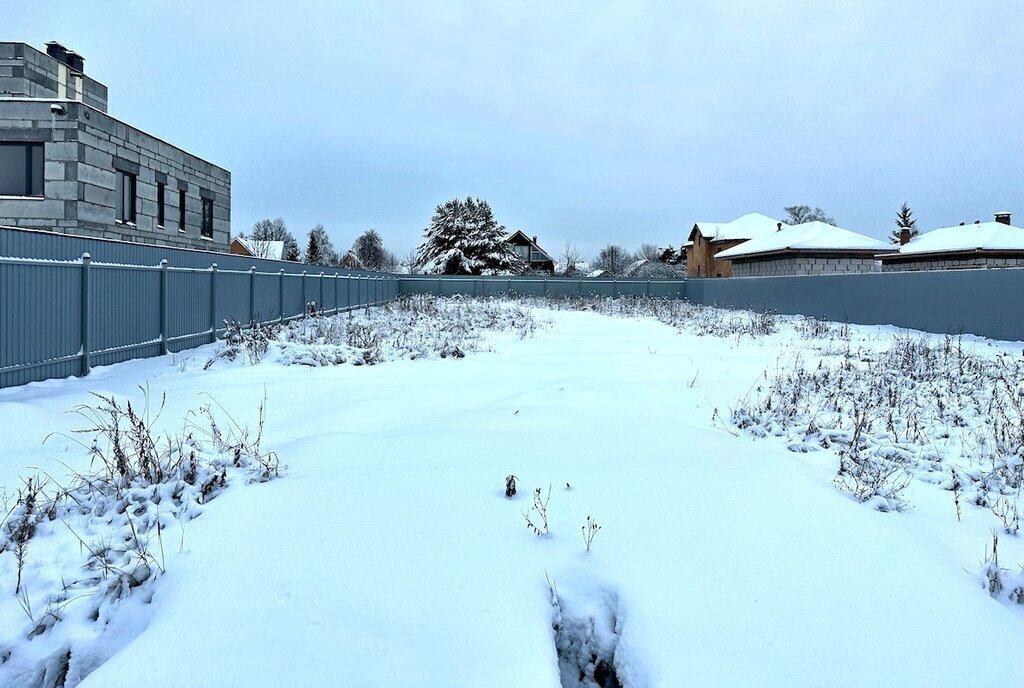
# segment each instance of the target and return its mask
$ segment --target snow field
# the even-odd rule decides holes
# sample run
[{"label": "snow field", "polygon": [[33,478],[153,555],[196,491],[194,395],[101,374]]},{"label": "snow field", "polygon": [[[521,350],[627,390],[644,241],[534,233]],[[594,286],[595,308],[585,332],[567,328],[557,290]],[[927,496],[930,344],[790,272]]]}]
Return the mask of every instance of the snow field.
[{"label": "snow field", "polygon": [[[0,462],[8,487],[27,464],[56,469],[51,457],[80,462],[82,454],[56,440],[39,447],[43,434],[76,427],[64,412],[94,391],[137,398],[140,381],[168,397],[164,419],[181,419],[202,389],[240,419],[266,392],[268,417],[263,440],[290,468],[282,480],[231,487],[183,529],[143,612],[133,596],[122,602],[126,636],[139,635],[83,681],[86,686],[172,685],[573,686],[581,667],[588,687],[607,657],[623,686],[725,685],[1017,685],[1024,681],[1015,641],[1021,635],[1021,614],[992,600],[977,576],[994,517],[987,509],[967,505],[957,522],[950,493],[916,480],[906,490],[907,512],[879,513],[832,486],[838,462],[835,452],[791,453],[784,439],[756,439],[728,425],[732,408],[771,370],[809,344],[788,324],[755,338],[743,330],[757,319],[732,313],[741,325],[708,332],[711,316],[702,316],[701,335],[641,315],[620,302],[618,318],[593,312],[536,310],[535,317],[551,323],[523,339],[513,329],[487,335],[485,350],[460,360],[398,360],[377,366],[287,366],[272,357],[255,365],[219,363],[204,371],[212,346],[183,357],[136,361],[101,369],[85,380],[52,381],[0,392],[0,421],[14,432]],[[550,535],[538,538],[525,527],[533,489],[550,485]],[[850,339],[883,350],[892,342],[892,329],[852,327]],[[1024,559],[1018,537],[999,540],[1003,565]],[[976,341],[979,355],[1020,354],[1020,346]],[[589,514],[602,526],[588,554],[580,530]],[[504,478],[512,472],[520,478],[516,498],[504,498]],[[13,603],[4,592],[0,608],[6,615]]]}]

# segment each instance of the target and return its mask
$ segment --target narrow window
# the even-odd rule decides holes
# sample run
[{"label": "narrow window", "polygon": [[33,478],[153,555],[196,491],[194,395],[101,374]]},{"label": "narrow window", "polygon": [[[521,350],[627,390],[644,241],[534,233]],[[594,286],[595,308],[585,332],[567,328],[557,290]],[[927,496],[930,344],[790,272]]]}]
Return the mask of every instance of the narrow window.
[{"label": "narrow window", "polygon": [[202,201],[202,211],[201,234],[202,237],[213,238],[213,199],[203,198]]},{"label": "narrow window", "polygon": [[0,195],[39,197],[44,196],[44,147],[42,143],[0,143]]},{"label": "narrow window", "polygon": [[136,223],[136,175],[119,170],[116,170],[116,188],[117,198],[116,219],[122,222],[129,223]]},{"label": "narrow window", "polygon": [[165,226],[165,184],[161,182],[157,182],[157,225],[162,228]]},{"label": "narrow window", "polygon": [[186,232],[186,191],[182,188],[179,192],[179,209],[178,232]]}]

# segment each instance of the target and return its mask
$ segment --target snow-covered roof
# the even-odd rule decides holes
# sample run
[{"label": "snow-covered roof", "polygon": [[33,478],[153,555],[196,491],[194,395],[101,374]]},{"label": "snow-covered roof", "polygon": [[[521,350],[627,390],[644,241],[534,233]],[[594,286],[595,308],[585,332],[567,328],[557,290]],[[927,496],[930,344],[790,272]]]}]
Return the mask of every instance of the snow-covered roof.
[{"label": "snow-covered roof", "polygon": [[700,221],[696,223],[688,238],[692,241],[695,232],[699,231],[704,238],[711,241],[754,239],[775,232],[778,228],[779,221],[759,213],[749,213],[729,222],[724,223]]},{"label": "snow-covered roof", "polygon": [[889,245],[879,240],[842,228],[818,221],[814,221],[792,226],[784,225],[782,229],[746,242],[717,254],[715,258],[729,259],[784,252],[808,251],[813,252],[838,252],[842,253],[863,252],[874,254],[886,249]]},{"label": "snow-covered roof", "polygon": [[635,277],[639,272],[642,267],[649,262],[647,259],[640,259],[630,264],[624,271],[624,275],[630,277]]},{"label": "snow-covered roof", "polygon": [[276,260],[282,260],[284,255],[284,241],[264,241],[247,238],[235,237],[234,241],[236,241],[246,249],[252,256]]},{"label": "snow-covered roof", "polygon": [[1024,252],[1024,229],[1002,223],[989,222],[941,228],[924,233],[910,240],[907,244],[897,247],[891,247],[890,257],[913,255],[985,251],[996,252]]}]

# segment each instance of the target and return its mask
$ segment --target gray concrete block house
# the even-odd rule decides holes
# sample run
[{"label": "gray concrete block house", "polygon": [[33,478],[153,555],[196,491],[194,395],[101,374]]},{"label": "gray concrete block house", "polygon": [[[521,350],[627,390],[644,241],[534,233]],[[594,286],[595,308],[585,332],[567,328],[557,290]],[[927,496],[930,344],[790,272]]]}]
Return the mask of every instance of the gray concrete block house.
[{"label": "gray concrete block house", "polygon": [[107,114],[107,87],[84,74],[84,58],[56,42],[47,43],[45,53],[21,42],[0,42],[0,226],[45,230],[68,234],[227,252],[230,234],[230,172]]}]

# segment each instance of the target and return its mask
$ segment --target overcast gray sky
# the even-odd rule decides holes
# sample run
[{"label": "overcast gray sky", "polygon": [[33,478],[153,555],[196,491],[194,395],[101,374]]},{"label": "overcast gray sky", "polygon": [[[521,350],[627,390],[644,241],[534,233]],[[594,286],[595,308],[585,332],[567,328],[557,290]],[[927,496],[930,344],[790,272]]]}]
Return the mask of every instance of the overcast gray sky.
[{"label": "overcast gray sky", "polygon": [[282,216],[300,240],[314,223],[323,223],[339,247],[347,247],[360,232],[374,226],[399,255],[416,246],[436,204],[458,195],[486,197],[501,224],[536,235],[553,254],[570,240],[590,255],[610,241],[633,249],[642,242],[679,245],[695,220],[727,221],[752,210],[779,217],[784,205],[820,205],[847,228],[880,237],[890,231],[900,202],[910,202],[923,230],[991,216],[993,210],[1015,210],[1015,224],[1024,224],[1024,7],[1018,0],[843,2],[808,0],[664,2],[199,2],[0,0],[0,39],[42,44],[55,38],[86,57],[86,72],[110,87],[110,113],[233,172],[232,232],[246,231],[259,218]]}]

